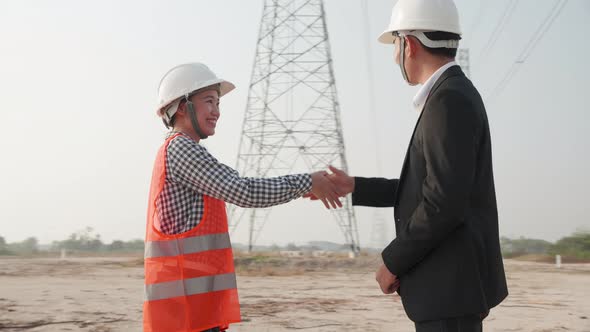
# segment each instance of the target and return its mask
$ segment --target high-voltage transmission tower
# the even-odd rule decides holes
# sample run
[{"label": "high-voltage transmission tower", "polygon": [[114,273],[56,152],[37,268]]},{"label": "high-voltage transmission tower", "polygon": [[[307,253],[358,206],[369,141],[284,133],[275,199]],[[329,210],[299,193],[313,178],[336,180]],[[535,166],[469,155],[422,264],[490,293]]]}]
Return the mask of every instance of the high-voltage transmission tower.
[{"label": "high-voltage transmission tower", "polygon": [[[369,0],[361,0],[361,12],[363,13],[364,43],[367,78],[368,106],[369,111],[373,118],[374,132],[372,136],[375,138],[374,146],[375,148],[375,162],[377,176],[382,176],[381,144],[381,140],[378,129],[379,120],[377,114],[375,91],[374,84],[374,73],[372,65],[372,45],[374,41],[371,37],[369,6]],[[373,209],[373,215],[371,218],[370,246],[374,248],[384,248],[392,238],[393,234],[389,234],[387,221],[384,215],[383,209]]]},{"label": "high-voltage transmission tower", "polygon": [[469,49],[458,49],[456,58],[457,62],[464,72],[467,77],[471,78],[470,70],[470,66]]},{"label": "high-voltage transmission tower", "polygon": [[[323,2],[322,0],[265,0],[242,131],[236,167],[242,176],[257,177],[269,177],[304,171],[321,170],[331,164],[348,172],[340,116],[340,106],[338,101]],[[240,209],[233,206],[230,212],[232,232],[243,219],[249,223],[249,249],[251,250],[269,217],[271,209]],[[360,248],[357,224],[350,197],[342,200],[343,208],[333,210],[332,215],[340,227],[352,252],[358,253]]]}]

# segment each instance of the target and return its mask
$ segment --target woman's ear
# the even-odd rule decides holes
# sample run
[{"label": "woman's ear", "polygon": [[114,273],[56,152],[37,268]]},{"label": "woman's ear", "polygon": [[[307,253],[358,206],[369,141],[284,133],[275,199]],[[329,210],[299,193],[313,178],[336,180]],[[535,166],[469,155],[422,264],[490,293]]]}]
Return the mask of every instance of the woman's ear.
[{"label": "woman's ear", "polygon": [[177,113],[184,113],[186,110],[186,103],[187,102],[184,101],[180,102],[177,109]]}]

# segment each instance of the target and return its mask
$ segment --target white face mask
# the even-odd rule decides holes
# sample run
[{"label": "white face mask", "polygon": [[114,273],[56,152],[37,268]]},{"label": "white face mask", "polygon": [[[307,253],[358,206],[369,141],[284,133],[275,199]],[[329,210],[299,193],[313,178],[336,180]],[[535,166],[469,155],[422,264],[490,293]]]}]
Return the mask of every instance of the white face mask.
[{"label": "white face mask", "polygon": [[402,75],[402,76],[407,83],[411,86],[413,86],[417,84],[415,83],[411,83],[407,74],[407,72],[405,68],[405,55],[406,41],[405,34],[401,34],[397,32],[393,32],[395,38],[399,39],[398,45],[399,43],[399,64]]}]

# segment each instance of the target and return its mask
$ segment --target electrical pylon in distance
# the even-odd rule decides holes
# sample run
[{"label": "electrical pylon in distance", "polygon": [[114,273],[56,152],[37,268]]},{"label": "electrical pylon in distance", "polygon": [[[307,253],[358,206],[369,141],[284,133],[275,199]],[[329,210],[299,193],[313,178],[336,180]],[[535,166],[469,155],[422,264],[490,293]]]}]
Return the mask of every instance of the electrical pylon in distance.
[{"label": "electrical pylon in distance", "polygon": [[462,69],[466,75],[467,77],[471,78],[470,63],[469,49],[458,49],[457,56],[456,58],[457,62]]},{"label": "electrical pylon in distance", "polygon": [[[236,168],[242,176],[265,177],[326,169],[327,165],[333,165],[348,172],[340,115],[340,106],[338,101],[323,0],[265,0],[263,10],[240,142]],[[249,250],[254,245],[271,213],[271,209],[240,209],[233,206],[230,210],[230,220],[232,232],[243,219],[249,221]],[[350,197],[342,200],[343,208],[333,210],[332,214],[343,233],[345,240],[353,253],[358,253],[360,248],[356,220]]]}]

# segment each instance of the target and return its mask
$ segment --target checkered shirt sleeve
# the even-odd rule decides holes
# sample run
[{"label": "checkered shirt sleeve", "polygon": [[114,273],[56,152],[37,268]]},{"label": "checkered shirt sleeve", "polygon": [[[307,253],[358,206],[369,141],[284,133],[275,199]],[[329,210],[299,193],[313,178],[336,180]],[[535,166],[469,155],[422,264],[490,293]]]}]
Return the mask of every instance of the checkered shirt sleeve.
[{"label": "checkered shirt sleeve", "polygon": [[204,147],[182,133],[172,140],[168,146],[166,162],[166,181],[164,189],[156,203],[159,213],[162,231],[167,234],[176,234],[188,231],[198,224],[203,214],[203,194],[241,207],[260,208],[282,204],[302,196],[311,190],[311,176],[307,174],[288,175],[270,178],[259,178],[241,177],[237,171],[217,161]]}]

